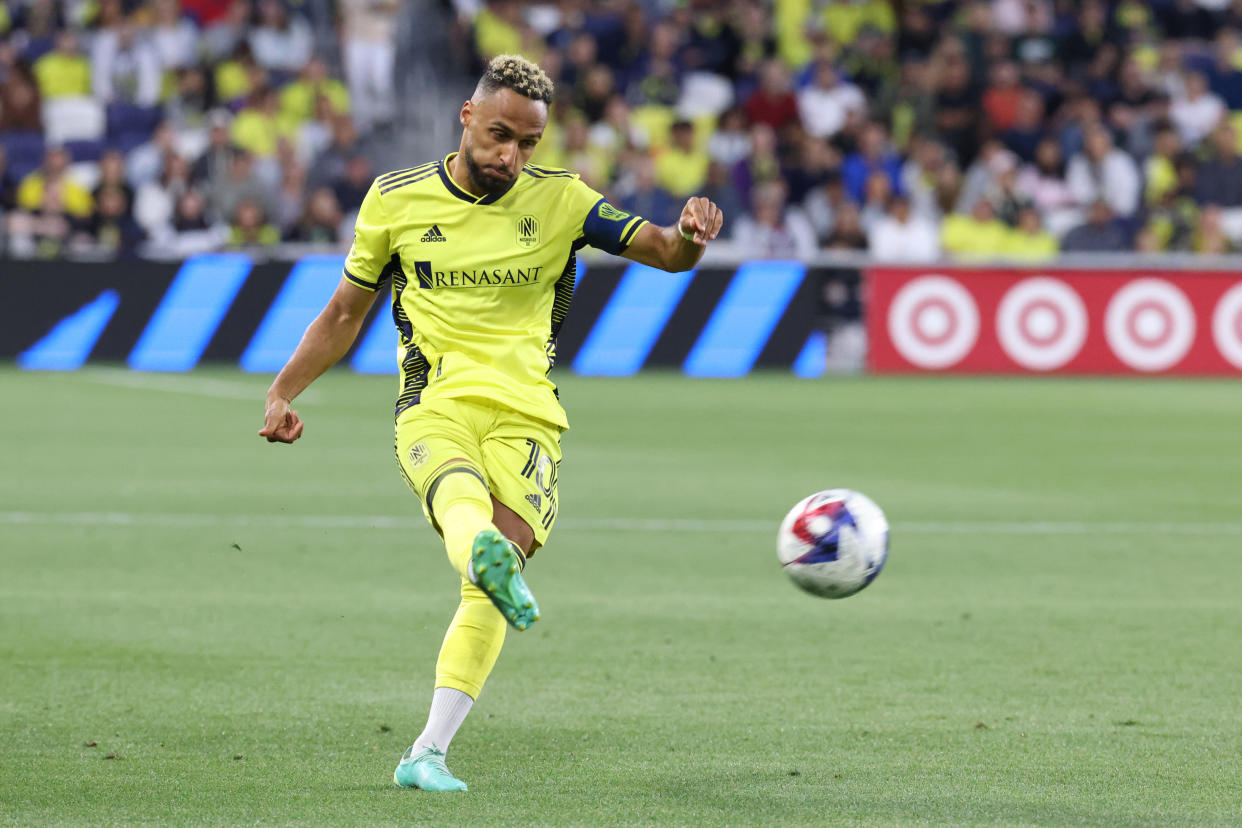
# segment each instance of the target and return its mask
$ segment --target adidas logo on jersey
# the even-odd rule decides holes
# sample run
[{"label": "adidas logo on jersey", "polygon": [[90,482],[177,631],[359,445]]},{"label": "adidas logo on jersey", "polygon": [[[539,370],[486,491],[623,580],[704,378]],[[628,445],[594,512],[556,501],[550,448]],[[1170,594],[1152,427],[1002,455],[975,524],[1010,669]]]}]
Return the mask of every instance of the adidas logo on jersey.
[{"label": "adidas logo on jersey", "polygon": [[421,238],[421,242],[427,243],[430,242],[444,242],[447,240],[436,224],[432,226]]},{"label": "adidas logo on jersey", "polygon": [[541,498],[539,494],[529,494],[524,497],[533,507],[538,512],[541,508]]}]

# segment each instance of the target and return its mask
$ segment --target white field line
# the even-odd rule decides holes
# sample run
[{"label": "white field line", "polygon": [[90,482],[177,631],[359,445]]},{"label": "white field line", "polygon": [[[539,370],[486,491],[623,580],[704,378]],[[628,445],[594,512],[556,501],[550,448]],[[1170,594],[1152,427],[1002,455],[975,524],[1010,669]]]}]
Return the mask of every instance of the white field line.
[{"label": "white field line", "polygon": [[[97,384],[143,390],[187,394],[217,398],[253,401],[261,408],[266,390],[265,384],[207,378],[190,374],[182,375],[162,373],[149,373],[107,368],[86,368],[78,373],[79,378]],[[309,389],[298,397],[298,402],[316,402],[321,395],[315,390]]]},{"label": "white field line", "polygon": [[[175,513],[161,512],[50,512],[0,511],[0,525],[193,528],[200,527],[321,529],[406,531],[430,529],[422,518],[375,515],[324,515]],[[897,534],[940,535],[1167,535],[1242,536],[1242,522],[1164,522],[926,521],[896,522],[892,528]],[[699,532],[776,533],[777,520],[700,519],[562,518],[556,526],[568,530],[606,530],[626,532]]]}]

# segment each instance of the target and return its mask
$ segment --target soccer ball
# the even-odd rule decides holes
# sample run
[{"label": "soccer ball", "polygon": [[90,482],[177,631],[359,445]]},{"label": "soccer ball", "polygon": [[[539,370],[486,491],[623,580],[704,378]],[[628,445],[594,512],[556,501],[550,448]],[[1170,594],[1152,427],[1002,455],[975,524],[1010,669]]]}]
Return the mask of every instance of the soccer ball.
[{"label": "soccer ball", "polygon": [[885,562],[889,544],[889,533],[887,520],[881,509],[865,495],[848,489],[829,489],[806,497],[791,509],[780,526],[777,542],[777,554],[786,574],[804,591],[824,598],[843,598],[854,594],[866,587],[879,573]]}]

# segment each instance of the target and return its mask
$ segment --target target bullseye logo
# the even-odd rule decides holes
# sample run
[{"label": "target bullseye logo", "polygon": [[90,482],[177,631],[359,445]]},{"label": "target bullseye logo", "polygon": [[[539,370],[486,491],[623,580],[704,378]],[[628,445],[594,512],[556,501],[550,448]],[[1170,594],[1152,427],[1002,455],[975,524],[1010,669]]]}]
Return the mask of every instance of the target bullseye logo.
[{"label": "target bullseye logo", "polygon": [[957,281],[941,275],[928,275],[911,280],[900,289],[890,305],[887,320],[889,334],[897,350],[907,361],[921,368],[937,369],[950,367],[966,356],[976,342],[979,330],[979,316],[976,304],[970,293]]},{"label": "target bullseye logo", "polygon": [[1085,306],[1078,294],[1065,282],[1049,277],[1040,276],[1023,280],[1009,290],[998,307],[996,325],[998,338],[1006,354],[1018,364],[1031,370],[1048,371],[1062,367],[1080,353],[1086,338],[1088,324]]},{"label": "target bullseye logo", "polygon": [[1226,291],[1217,303],[1213,313],[1212,326],[1213,339],[1218,350],[1223,357],[1236,368],[1242,369],[1242,284],[1238,284]]},{"label": "target bullseye logo", "polygon": [[1184,293],[1168,281],[1154,278],[1141,278],[1126,284],[1111,299],[1105,312],[1105,334],[1109,346],[1118,359],[1135,370],[1151,372],[1164,370],[1174,365],[1184,357],[1194,341],[1196,324],[1193,308]]}]

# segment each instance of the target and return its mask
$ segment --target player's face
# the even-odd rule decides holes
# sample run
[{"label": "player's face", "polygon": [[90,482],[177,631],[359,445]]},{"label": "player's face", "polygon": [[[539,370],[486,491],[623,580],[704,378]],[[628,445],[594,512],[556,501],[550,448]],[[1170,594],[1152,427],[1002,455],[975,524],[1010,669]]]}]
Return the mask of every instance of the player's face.
[{"label": "player's face", "polygon": [[461,118],[465,128],[462,152],[471,184],[476,192],[491,195],[500,195],[510,188],[535,149],[547,123],[547,105],[540,101],[534,101],[507,88],[472,100],[463,107]]}]

